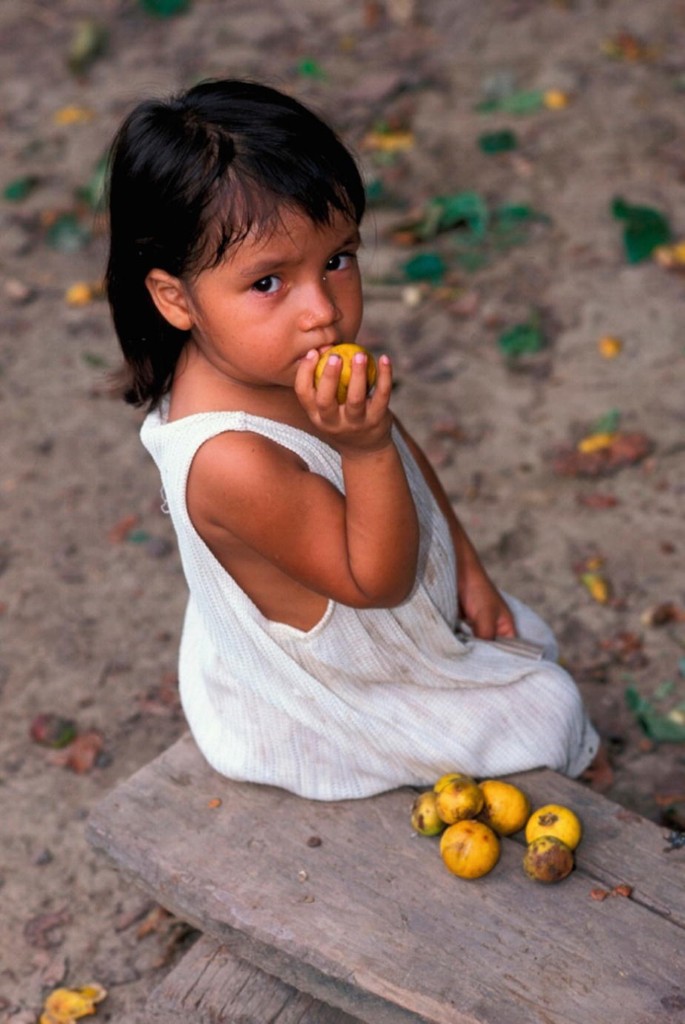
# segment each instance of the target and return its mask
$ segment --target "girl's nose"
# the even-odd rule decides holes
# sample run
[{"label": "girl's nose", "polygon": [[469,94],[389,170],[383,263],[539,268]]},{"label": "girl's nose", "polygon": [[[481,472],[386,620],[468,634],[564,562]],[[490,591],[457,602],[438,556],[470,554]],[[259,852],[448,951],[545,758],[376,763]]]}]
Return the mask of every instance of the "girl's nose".
[{"label": "girl's nose", "polygon": [[304,330],[311,330],[331,325],[337,322],[341,317],[341,313],[337,306],[329,283],[325,275],[321,280],[313,284],[307,291],[302,314],[302,322]]}]

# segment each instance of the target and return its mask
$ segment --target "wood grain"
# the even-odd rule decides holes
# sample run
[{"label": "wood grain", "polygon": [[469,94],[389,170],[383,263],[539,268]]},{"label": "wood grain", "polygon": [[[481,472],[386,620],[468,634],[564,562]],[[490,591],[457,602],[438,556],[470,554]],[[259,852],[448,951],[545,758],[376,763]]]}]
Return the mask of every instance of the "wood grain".
[{"label": "wood grain", "polygon": [[180,962],[151,994],[147,1006],[146,1014],[151,1024],[282,1024],[362,1024],[359,1020],[324,1004],[239,959],[207,936],[201,936]]},{"label": "wood grain", "polygon": [[[605,1024],[620,1014],[622,1024],[685,1022],[685,896],[682,852],[665,853],[661,829],[553,772],[528,773],[518,779],[536,805],[561,800],[579,811],[586,830],[574,873],[560,885],[549,887],[530,882],[521,871],[521,841],[504,840],[500,862],[491,874],[475,882],[450,876],[439,857],[437,841],[415,836],[408,821],[414,792],[405,788],[361,801],[313,802],[270,787],[230,782],[209,769],[189,736],[183,739],[107,797],[90,818],[89,839],[161,903],[242,958],[291,985],[372,1024]],[[591,889],[621,882],[633,885],[633,898],[590,899]]]}]

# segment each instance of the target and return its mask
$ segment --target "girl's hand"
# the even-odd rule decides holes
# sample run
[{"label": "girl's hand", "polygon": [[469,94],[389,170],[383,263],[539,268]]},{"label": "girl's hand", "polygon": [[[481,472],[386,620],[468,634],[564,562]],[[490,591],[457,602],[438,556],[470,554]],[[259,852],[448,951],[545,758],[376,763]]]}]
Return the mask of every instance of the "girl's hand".
[{"label": "girl's hand", "polygon": [[458,575],[459,616],[468,623],[477,639],[491,640],[499,636],[506,637],[516,637],[516,631],[513,616],[508,606],[480,564],[475,562],[468,566],[459,565]]},{"label": "girl's hand", "polygon": [[347,455],[377,450],[390,442],[392,419],[389,409],[389,403],[392,386],[392,371],[389,358],[384,355],[379,358],[377,366],[377,380],[372,394],[367,396],[367,356],[363,353],[356,353],[352,360],[350,379],[345,402],[339,405],[336,396],[342,361],[338,356],[331,356],[317,385],[314,380],[314,371],[321,353],[313,348],[301,361],[295,378],[295,392],[311,421],[320,433],[327,435],[338,450]]}]

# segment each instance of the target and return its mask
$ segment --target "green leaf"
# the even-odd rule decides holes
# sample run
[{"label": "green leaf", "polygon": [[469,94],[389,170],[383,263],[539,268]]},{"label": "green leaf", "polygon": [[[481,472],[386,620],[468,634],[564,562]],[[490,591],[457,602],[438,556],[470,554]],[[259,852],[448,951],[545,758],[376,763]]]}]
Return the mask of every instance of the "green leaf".
[{"label": "green leaf", "polygon": [[508,358],[516,358],[522,355],[536,353],[544,347],[544,337],[537,318],[533,317],[529,322],[516,325],[502,333],[498,340],[498,347]]},{"label": "green leaf", "polygon": [[28,197],[38,184],[39,180],[36,176],[30,175],[26,175],[9,182],[5,187],[3,193],[4,198],[11,202],[18,202],[23,200]]},{"label": "green leaf", "polygon": [[476,110],[481,113],[500,112],[522,115],[533,113],[541,110],[544,106],[544,90],[517,90],[508,94],[485,100],[476,106]]},{"label": "green leaf", "polygon": [[67,53],[67,64],[70,71],[77,76],[85,73],[93,62],[105,51],[107,43],[107,31],[103,25],[92,19],[85,19],[77,22]]},{"label": "green leaf", "polygon": [[441,282],[446,271],[446,265],[440,254],[432,252],[417,255],[405,263],[403,267],[404,273],[410,281],[427,281],[433,284],[437,284]]},{"label": "green leaf", "polygon": [[95,166],[90,177],[84,186],[77,190],[77,197],[84,200],[94,212],[102,208],[104,201],[106,185],[107,169],[107,156],[103,155]]},{"label": "green leaf", "polygon": [[478,140],[479,147],[483,153],[490,155],[513,151],[517,148],[518,144],[517,138],[514,132],[508,129],[504,129],[496,132],[482,134]]},{"label": "green leaf", "polygon": [[662,714],[655,711],[651,703],[639,695],[636,689],[630,685],[625,692],[625,698],[627,706],[633,713],[638,723],[647,737],[656,742],[685,742],[685,723],[681,722],[676,716],[671,717],[672,713]]},{"label": "green leaf", "polygon": [[310,57],[308,58],[303,58],[299,63],[297,68],[298,72],[302,77],[322,81],[326,79],[326,73],[321,64],[315,59]]},{"label": "green leaf", "polygon": [[645,707],[649,707],[649,703],[643,698],[640,695],[635,687],[631,685],[626,688],[624,696],[628,709],[635,713],[639,712]]},{"label": "green leaf", "polygon": [[141,529],[139,530],[133,530],[126,534],[126,540],[134,544],[143,544],[150,540],[150,534],[146,531]]},{"label": "green leaf", "polygon": [[488,226],[489,216],[487,205],[481,195],[475,192],[467,191],[455,194],[436,198],[432,201],[440,211],[439,227],[442,231],[451,229],[463,224],[478,238],[482,238],[485,234]]},{"label": "green leaf", "polygon": [[78,219],[74,213],[65,213],[58,217],[47,231],[46,238],[47,244],[52,248],[64,253],[74,253],[84,248],[90,240],[91,236],[90,232]]},{"label": "green leaf", "polygon": [[147,13],[160,18],[169,18],[186,12],[190,6],[190,0],[139,0],[139,6]]},{"label": "green leaf", "polygon": [[627,261],[632,264],[642,261],[650,256],[655,248],[671,241],[672,235],[668,221],[663,213],[650,207],[632,205],[617,196],[612,202],[611,207],[614,218],[625,222],[623,234],[624,247]]},{"label": "green leaf", "polygon": [[603,415],[593,424],[592,429],[593,434],[605,433],[609,434],[614,433],[618,430],[620,423],[621,415],[620,410],[613,408]]},{"label": "green leaf", "polygon": [[82,352],[82,359],[85,364],[94,368],[105,368],[109,365],[106,359],[103,358],[100,354],[89,352]]}]

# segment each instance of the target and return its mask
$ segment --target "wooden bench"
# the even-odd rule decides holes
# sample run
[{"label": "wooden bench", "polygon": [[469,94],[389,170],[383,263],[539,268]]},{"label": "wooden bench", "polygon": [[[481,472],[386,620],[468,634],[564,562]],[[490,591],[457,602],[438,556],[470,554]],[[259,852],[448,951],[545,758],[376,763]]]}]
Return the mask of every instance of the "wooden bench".
[{"label": "wooden bench", "polygon": [[[545,770],[514,777],[535,804],[562,802],[579,812],[585,831],[572,875],[553,887],[535,884],[522,873],[523,839],[504,839],[500,864],[482,880],[464,881],[448,873],[439,856],[437,840],[415,836],[408,820],[414,792],[405,788],[365,800],[319,803],[268,787],[227,781],[209,768],[188,735],[106,797],[90,816],[89,840],[167,909],[199,929],[204,935],[150,998],[149,1019],[170,1024],[525,1024],[677,1024],[685,1023],[685,849],[671,850],[662,829],[572,781]],[[630,897],[593,898],[592,891],[621,884],[633,887]]]}]

